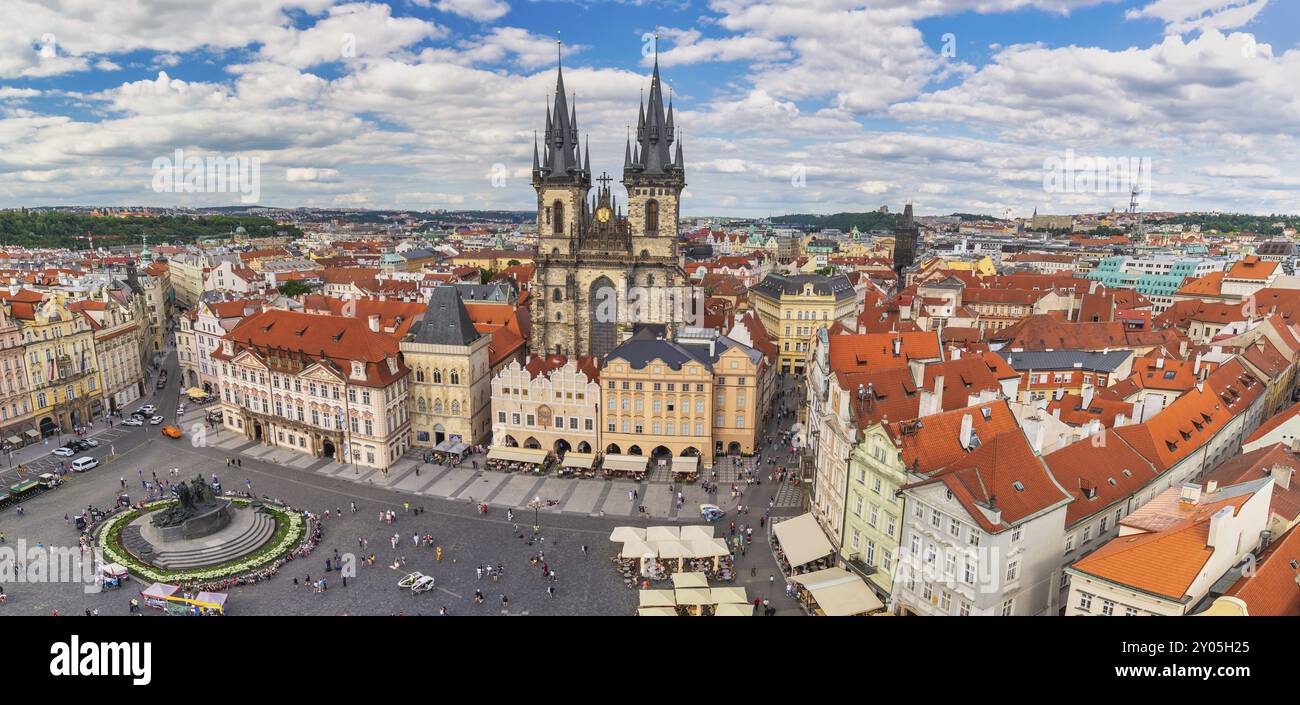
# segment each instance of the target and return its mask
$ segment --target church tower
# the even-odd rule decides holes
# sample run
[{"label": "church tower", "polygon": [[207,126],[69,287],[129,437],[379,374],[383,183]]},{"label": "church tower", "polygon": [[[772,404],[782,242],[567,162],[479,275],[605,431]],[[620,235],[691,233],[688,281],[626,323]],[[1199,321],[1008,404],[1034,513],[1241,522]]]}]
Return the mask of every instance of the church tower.
[{"label": "church tower", "polygon": [[678,198],[685,184],[680,139],[673,155],[674,127],[671,101],[665,112],[656,54],[648,106],[643,100],[634,149],[630,134],[625,151],[624,183],[629,194],[626,214],[612,191],[612,178],[602,173],[594,193],[588,150],[579,143],[576,109],[567,98],[561,69],[557,70],[555,103],[547,108],[545,135],[540,149],[535,139],[532,179],[537,195],[538,253],[531,308],[533,325],[529,345],[532,353],[603,356],[636,330],[647,327],[660,335],[669,336],[680,323],[681,306],[668,303],[686,301],[685,279],[677,248]]},{"label": "church tower", "polygon": [[685,185],[682,146],[675,133],[673,109],[671,97],[665,112],[657,55],[657,36],[648,105],[643,101],[640,107],[634,144],[629,136],[625,152],[623,183],[628,193],[629,219],[634,253],[638,256],[677,259],[677,230],[680,194]]},{"label": "church tower", "polygon": [[553,105],[548,106],[543,148],[540,155],[535,138],[532,174],[532,181],[538,197],[537,218],[540,253],[567,254],[574,252],[582,221],[585,199],[591,187],[589,151],[584,162],[578,139],[576,104],[570,105],[566,95],[562,70],[559,65]]}]

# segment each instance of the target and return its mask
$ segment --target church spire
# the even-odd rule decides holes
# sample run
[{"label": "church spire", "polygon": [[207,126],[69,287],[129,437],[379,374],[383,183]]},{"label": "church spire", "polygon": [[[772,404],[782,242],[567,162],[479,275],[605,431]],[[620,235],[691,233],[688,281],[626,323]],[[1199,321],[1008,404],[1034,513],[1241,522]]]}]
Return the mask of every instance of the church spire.
[{"label": "church spire", "polygon": [[534,177],[540,176],[539,150],[538,151],[537,134],[535,130],[534,135],[534,149],[532,170]]},{"label": "church spire", "polygon": [[637,138],[638,144],[635,165],[638,171],[651,175],[664,175],[671,169],[673,161],[672,145],[674,124],[670,118],[672,114],[671,109],[666,113],[658,62],[658,35],[655,37],[655,52],[648,101],[643,100],[639,110]]},{"label": "church spire", "polygon": [[[581,156],[576,114],[576,93],[569,94],[565,88],[562,66],[562,44],[557,38],[557,68],[554,103],[547,107],[547,127],[544,142],[544,154],[541,164],[540,176],[547,178],[568,181],[584,173]],[[573,96],[573,103],[569,102],[569,95]]]}]

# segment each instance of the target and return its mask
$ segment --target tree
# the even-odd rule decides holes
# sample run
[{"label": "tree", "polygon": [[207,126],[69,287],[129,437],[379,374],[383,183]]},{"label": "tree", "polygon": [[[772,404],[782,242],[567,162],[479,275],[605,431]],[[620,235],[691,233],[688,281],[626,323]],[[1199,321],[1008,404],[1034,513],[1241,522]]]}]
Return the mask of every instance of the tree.
[{"label": "tree", "polygon": [[518,266],[522,263],[518,260],[516,259],[512,259],[508,261],[508,267],[513,267]]},{"label": "tree", "polygon": [[290,297],[298,296],[307,294],[312,291],[312,287],[299,280],[288,280],[279,285],[278,289],[279,293],[285,296]]}]

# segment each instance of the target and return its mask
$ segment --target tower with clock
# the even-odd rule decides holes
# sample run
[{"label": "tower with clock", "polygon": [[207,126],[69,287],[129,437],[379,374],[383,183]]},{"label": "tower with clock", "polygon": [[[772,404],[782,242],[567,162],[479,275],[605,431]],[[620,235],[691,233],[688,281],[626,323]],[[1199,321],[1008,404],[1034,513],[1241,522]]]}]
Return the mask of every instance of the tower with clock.
[{"label": "tower with clock", "polygon": [[532,180],[537,196],[538,257],[533,289],[531,353],[604,356],[626,336],[643,328],[668,337],[680,323],[674,310],[666,305],[636,305],[636,299],[683,300],[688,296],[677,240],[680,195],[685,185],[681,142],[676,136],[671,98],[665,109],[656,51],[648,99],[640,105],[635,138],[630,134],[625,148],[623,182],[629,202],[626,215],[614,195],[609,174],[598,176],[593,194],[588,146],[578,141],[576,95],[571,100],[565,89],[562,67],[558,67],[555,97],[548,107],[541,149],[535,139]]}]

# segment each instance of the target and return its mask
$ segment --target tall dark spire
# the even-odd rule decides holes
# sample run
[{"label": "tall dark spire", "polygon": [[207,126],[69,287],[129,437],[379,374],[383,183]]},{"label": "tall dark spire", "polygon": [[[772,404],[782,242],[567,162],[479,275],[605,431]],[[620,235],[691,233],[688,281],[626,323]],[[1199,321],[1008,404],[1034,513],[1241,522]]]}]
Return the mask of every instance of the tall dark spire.
[{"label": "tall dark spire", "polygon": [[584,172],[582,164],[576,120],[576,93],[572,107],[569,103],[563,77],[561,43],[557,38],[557,73],[554,104],[548,107],[545,140],[545,157],[541,166],[540,175],[545,178],[567,180]]},{"label": "tall dark spire", "polygon": [[674,127],[671,104],[666,112],[658,61],[658,35],[655,39],[655,50],[648,102],[643,100],[639,108],[638,125],[636,137],[638,145],[634,156],[632,170],[649,175],[665,175],[674,170],[672,145]]},{"label": "tall dark spire", "polygon": [[532,170],[534,176],[540,176],[540,171],[539,154],[536,131],[535,130],[534,139],[534,149]]}]

